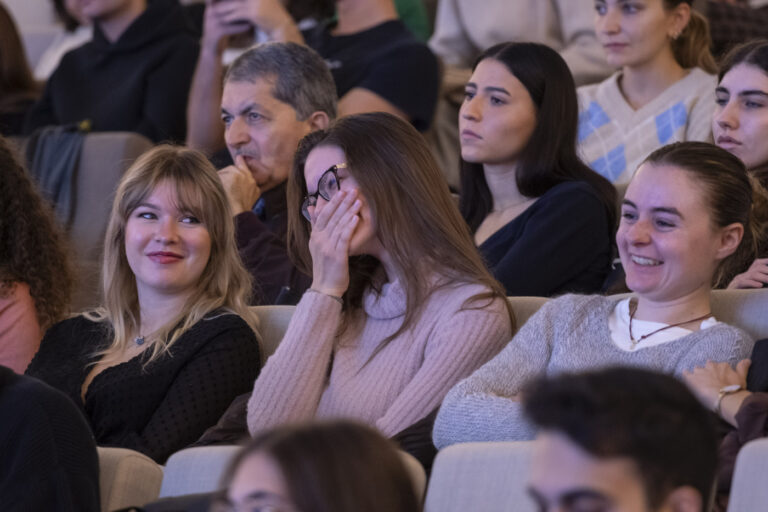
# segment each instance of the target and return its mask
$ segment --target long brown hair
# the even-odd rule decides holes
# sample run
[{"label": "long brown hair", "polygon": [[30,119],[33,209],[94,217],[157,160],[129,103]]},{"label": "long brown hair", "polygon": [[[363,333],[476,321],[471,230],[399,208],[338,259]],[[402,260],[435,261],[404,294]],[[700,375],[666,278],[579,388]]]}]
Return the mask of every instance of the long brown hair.
[{"label": "long brown hair", "polygon": [[0,297],[7,296],[16,282],[26,283],[30,289],[30,294],[34,302],[38,322],[43,332],[49,327],[69,314],[70,300],[73,287],[73,272],[63,237],[54,219],[53,212],[40,196],[30,177],[14,156],[7,141],[0,136]]},{"label": "long brown hair", "polygon": [[251,288],[250,276],[243,266],[236,248],[231,211],[222,185],[213,166],[202,154],[194,150],[161,144],[144,154],[129,168],[118,187],[106,233],[102,274],[104,301],[103,307],[86,315],[93,320],[110,322],[113,335],[112,344],[99,354],[107,359],[122,352],[130,342],[130,337],[138,335],[140,326],[140,309],[135,275],[129,266],[125,250],[125,230],[128,217],[152,192],[161,183],[170,182],[176,192],[179,208],[189,212],[199,219],[209,232],[211,243],[210,256],[196,289],[179,313],[167,322],[154,336],[151,355],[144,363],[149,363],[168,351],[174,342],[185,332],[213,310],[225,309],[239,315],[255,330],[257,319],[247,306]]},{"label": "long brown hair", "polygon": [[294,426],[284,426],[258,435],[236,456],[224,477],[224,484],[227,488],[241,464],[254,454],[265,454],[279,467],[291,501],[301,512],[417,512],[421,510],[412,482],[394,443],[370,427],[349,421],[333,421]]},{"label": "long brown hair", "polygon": [[736,251],[721,261],[713,277],[713,285],[718,288],[727,286],[736,274],[743,272],[752,264],[764,242],[766,223],[766,203],[765,192],[749,174],[742,161],[726,150],[705,142],[686,141],[666,145],[650,154],[645,161],[654,165],[670,165],[681,169],[692,174],[694,180],[704,189],[709,211],[715,227],[724,227],[734,223],[740,223],[744,228],[744,235]]},{"label": "long brown hair", "polygon": [[22,44],[15,24],[6,8],[0,2],[0,111],[12,110],[21,101],[35,99],[39,93],[39,88],[34,79],[25,57],[26,53]]},{"label": "long brown hair", "polygon": [[[712,45],[709,24],[706,18],[691,7],[691,13],[689,22],[680,34],[672,41],[671,45],[674,56],[680,66],[687,69],[689,68],[698,67],[711,74],[717,73],[717,64],[710,50]],[[683,3],[691,5],[692,0],[663,0],[665,10],[672,10]]]},{"label": "long brown hair", "polygon": [[[425,300],[438,288],[456,282],[483,284],[489,291],[470,298],[467,302],[481,308],[498,298],[504,301],[514,330],[514,316],[506,299],[504,288],[494,279],[486,268],[473,242],[468,228],[455,205],[445,181],[424,139],[411,125],[392,115],[378,112],[345,117],[337,121],[327,130],[313,133],[304,138],[299,146],[288,185],[288,244],[291,257],[304,272],[311,276],[312,264],[308,246],[311,224],[300,214],[300,206],[307,191],[304,168],[308,154],[317,146],[336,146],[345,153],[348,171],[355,179],[371,207],[377,226],[379,239],[403,273],[406,302],[405,318],[399,329],[384,342],[391,340],[409,328],[418,318]],[[370,255],[350,258],[350,285],[343,298],[346,321],[362,307],[363,296],[367,289],[381,290],[375,278],[381,263]],[[444,281],[436,286],[431,279],[436,273]]]}]

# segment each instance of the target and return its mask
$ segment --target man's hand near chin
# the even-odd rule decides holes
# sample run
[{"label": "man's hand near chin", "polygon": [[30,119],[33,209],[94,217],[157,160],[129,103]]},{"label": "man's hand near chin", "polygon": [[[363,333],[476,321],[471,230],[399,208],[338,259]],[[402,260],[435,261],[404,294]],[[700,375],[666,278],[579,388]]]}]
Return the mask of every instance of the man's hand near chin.
[{"label": "man's hand near chin", "polygon": [[254,178],[242,155],[235,156],[235,164],[227,167],[218,171],[219,176],[223,184],[233,215],[237,215],[244,212],[251,210],[253,206],[261,196],[261,190]]}]

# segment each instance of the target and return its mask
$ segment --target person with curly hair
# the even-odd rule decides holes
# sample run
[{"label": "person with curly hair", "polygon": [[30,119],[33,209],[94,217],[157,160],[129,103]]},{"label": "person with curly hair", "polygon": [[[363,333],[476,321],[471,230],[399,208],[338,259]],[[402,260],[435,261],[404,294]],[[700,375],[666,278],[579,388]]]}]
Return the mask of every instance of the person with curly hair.
[{"label": "person with curly hair", "polygon": [[0,136],[0,365],[6,366],[21,374],[37,351],[44,331],[69,313],[70,298],[73,287],[73,276],[64,240],[55,223],[53,215],[48,205],[44,203],[27,173],[15,158],[7,142]]}]

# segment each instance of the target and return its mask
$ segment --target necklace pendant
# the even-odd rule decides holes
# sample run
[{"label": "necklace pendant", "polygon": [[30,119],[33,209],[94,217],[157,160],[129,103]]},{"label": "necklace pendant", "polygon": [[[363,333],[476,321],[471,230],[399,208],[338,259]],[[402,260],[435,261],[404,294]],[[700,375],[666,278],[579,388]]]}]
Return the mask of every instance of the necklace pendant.
[{"label": "necklace pendant", "polygon": [[145,337],[143,336],[139,336],[134,339],[135,343],[135,344],[140,346],[144,344],[145,342]]}]

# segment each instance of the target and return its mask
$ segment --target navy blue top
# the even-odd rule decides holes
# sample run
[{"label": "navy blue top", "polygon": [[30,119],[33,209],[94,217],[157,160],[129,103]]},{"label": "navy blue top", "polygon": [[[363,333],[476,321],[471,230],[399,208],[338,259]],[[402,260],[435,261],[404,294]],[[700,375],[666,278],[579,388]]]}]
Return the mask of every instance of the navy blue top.
[{"label": "navy blue top", "polygon": [[612,257],[612,238],[613,228],[609,222],[608,213],[598,194],[589,184],[579,181],[569,181],[557,185],[548,191],[521,214],[496,232],[480,245],[479,249],[494,277],[504,285],[508,296],[554,296],[569,292],[582,293],[594,293],[600,290],[610,268]]}]

